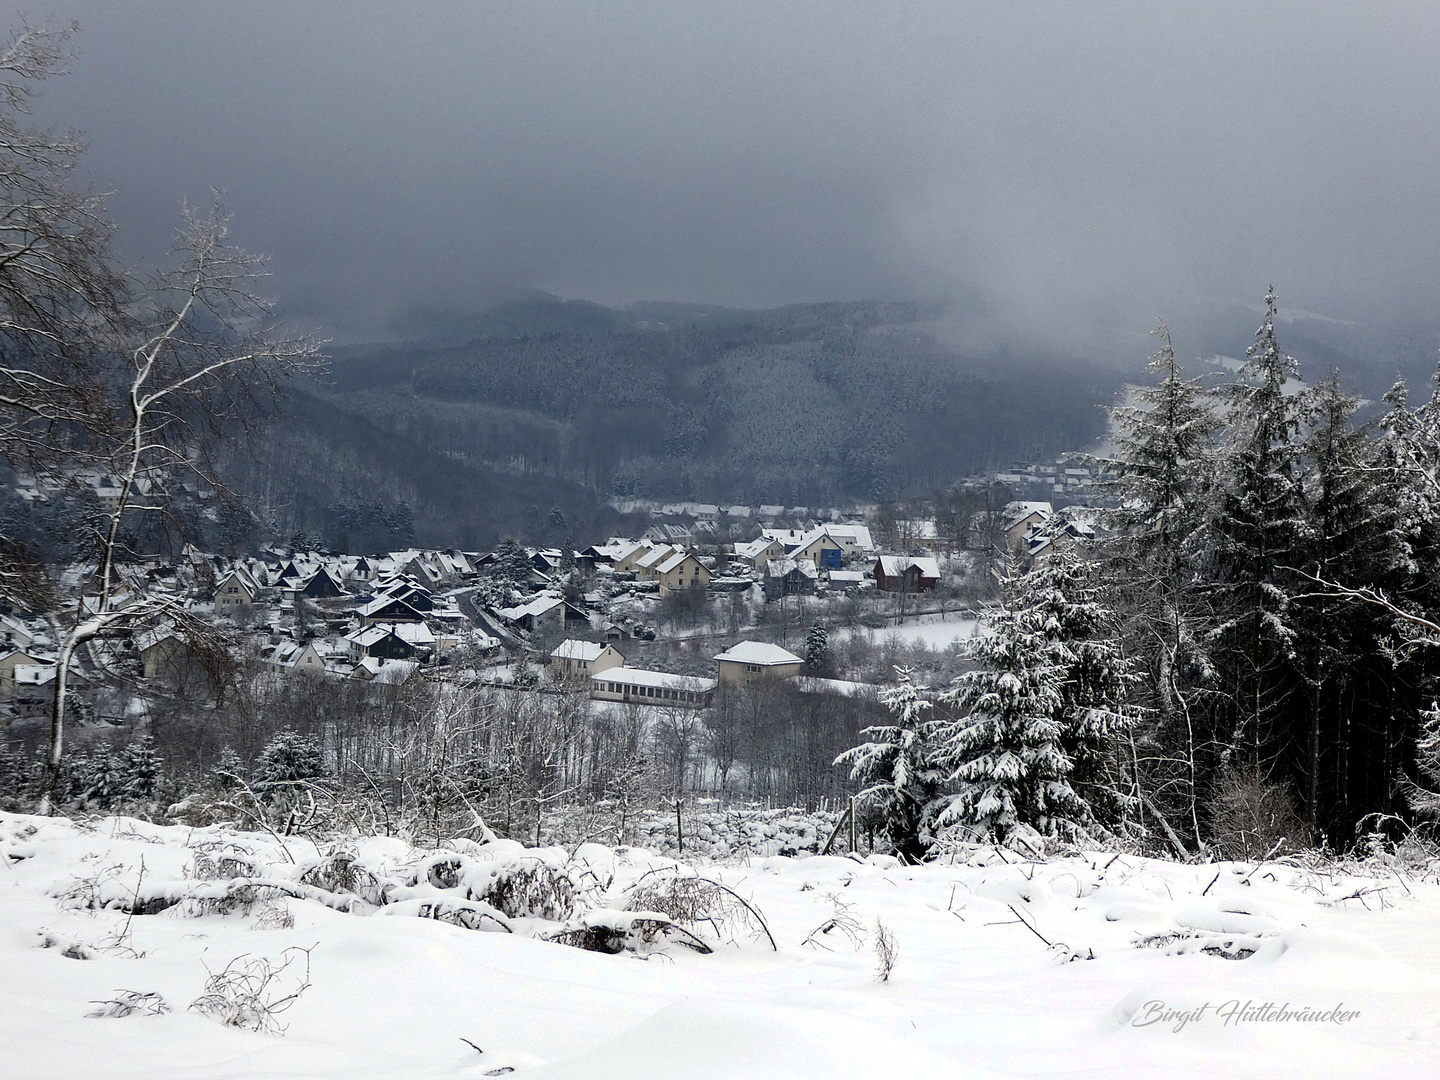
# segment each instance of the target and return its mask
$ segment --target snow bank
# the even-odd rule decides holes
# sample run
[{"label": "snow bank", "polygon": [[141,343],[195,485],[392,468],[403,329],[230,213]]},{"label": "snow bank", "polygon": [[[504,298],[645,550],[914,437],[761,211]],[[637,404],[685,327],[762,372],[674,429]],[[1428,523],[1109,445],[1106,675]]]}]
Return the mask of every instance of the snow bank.
[{"label": "snow bank", "polygon": [[[902,866],[894,860],[770,855],[739,865],[695,867],[640,849],[587,844],[573,851],[463,841],[422,849],[393,838],[295,838],[108,819],[87,823],[0,814],[0,1074],[8,1080],[307,1076],[356,1080],[525,1074],[557,1078],[1070,1076],[1075,1077],[1431,1077],[1440,1058],[1440,886],[1434,872],[1370,876],[1280,863],[1183,865],[1105,853],[1032,861],[984,848],[956,865]],[[218,972],[272,971],[257,1000],[290,1003],[276,1018],[284,1035],[229,1027],[191,1008]],[[891,981],[878,984],[874,943],[880,923],[899,945]]]}]

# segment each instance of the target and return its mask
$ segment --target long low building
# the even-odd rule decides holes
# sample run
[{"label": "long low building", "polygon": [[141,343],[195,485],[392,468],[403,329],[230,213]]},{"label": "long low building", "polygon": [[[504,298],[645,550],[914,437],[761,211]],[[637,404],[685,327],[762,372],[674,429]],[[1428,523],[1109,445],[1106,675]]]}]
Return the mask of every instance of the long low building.
[{"label": "long low building", "polygon": [[590,697],[595,700],[662,706],[704,707],[713,696],[717,682],[712,679],[639,669],[620,666],[610,668],[592,675]]}]

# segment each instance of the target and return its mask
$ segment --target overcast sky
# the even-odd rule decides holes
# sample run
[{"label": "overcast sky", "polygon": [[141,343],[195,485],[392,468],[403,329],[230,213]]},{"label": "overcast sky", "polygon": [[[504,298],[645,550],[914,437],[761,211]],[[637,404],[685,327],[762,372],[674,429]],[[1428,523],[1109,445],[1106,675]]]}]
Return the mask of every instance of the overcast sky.
[{"label": "overcast sky", "polygon": [[1440,276],[1440,4],[1357,2],[932,3],[524,3],[90,0],[29,8],[30,20],[81,21],[74,74],[46,86],[44,116],[89,134],[88,168],[98,184],[112,189],[125,254],[141,259],[164,245],[180,202],[223,186],[242,242],[273,257],[274,292],[319,320],[440,298],[462,303],[501,285],[527,285],[608,303],[667,298],[749,306],[868,297],[961,297],[991,324],[1058,335],[1089,321],[1137,328],[1202,299],[1257,301],[1272,279],[1288,305],[1346,318],[1429,318]]}]

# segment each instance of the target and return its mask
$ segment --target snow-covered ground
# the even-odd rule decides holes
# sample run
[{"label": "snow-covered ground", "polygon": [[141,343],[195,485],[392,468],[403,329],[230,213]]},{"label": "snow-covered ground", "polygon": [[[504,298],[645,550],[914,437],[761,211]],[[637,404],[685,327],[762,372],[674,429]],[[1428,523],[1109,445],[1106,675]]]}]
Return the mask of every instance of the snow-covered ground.
[{"label": "snow-covered ground", "polygon": [[980,632],[980,622],[972,616],[951,615],[946,617],[922,616],[920,621],[878,629],[851,626],[834,632],[835,641],[844,640],[852,635],[861,636],[872,644],[880,644],[893,637],[908,646],[919,644],[931,650],[941,650],[966,643]]},{"label": "snow-covered ground", "polygon": [[[64,820],[0,816],[0,1073],[6,1080],[248,1077],[425,1078],[516,1074],[556,1080],[731,1078],[1195,1077],[1412,1078],[1440,1076],[1440,885],[1434,873],[1361,877],[1279,863],[1179,865],[1108,853],[1024,863],[1012,854],[980,850],[964,865],[904,868],[885,858],[770,858],[690,869],[633,849],[525,852],[510,841],[423,851],[389,838],[339,844],[355,873],[315,877],[315,866],[335,851],[301,840],[108,819],[80,828]],[[476,917],[480,931],[416,914],[487,908],[474,898],[520,863],[543,865],[577,883],[568,925],[617,926],[647,887],[697,872],[727,886],[762,913],[777,947],[749,920],[690,925],[708,954],[659,938],[611,956],[540,939],[560,928],[559,917]],[[310,985],[280,1017],[284,1034],[240,1030],[187,1007],[238,957],[276,962],[307,948]],[[91,1018],[124,991],[160,995],[170,1012]],[[873,940],[877,918],[893,933],[899,952],[889,983],[877,982]],[[276,899],[278,888],[254,889],[218,903],[240,874],[310,898]],[[263,995],[291,993],[304,975],[303,953],[289,966]]]}]

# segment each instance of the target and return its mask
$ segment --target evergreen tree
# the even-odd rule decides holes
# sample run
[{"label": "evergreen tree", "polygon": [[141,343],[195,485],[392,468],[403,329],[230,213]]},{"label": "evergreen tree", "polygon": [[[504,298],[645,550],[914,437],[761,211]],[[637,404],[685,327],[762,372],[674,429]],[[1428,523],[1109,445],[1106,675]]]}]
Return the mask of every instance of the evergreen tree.
[{"label": "evergreen tree", "polygon": [[1049,836],[1077,837],[1093,822],[1089,809],[1070,783],[1074,763],[1064,747],[1065,667],[1059,662],[1045,620],[1013,570],[1004,583],[1005,601],[990,618],[991,632],[980,638],[975,651],[978,669],[960,676],[940,700],[960,714],[936,728],[936,761],[956,790],[936,820],[939,826],[957,826],[967,837],[1002,844],[1027,827]]},{"label": "evergreen tree", "polygon": [[116,753],[107,747],[98,747],[89,753],[78,756],[72,765],[70,789],[73,796],[102,808],[109,808],[115,802],[125,796],[126,776],[123,755]]},{"label": "evergreen tree", "polygon": [[1105,546],[1114,576],[1128,654],[1136,657],[1143,683],[1135,688],[1136,699],[1145,702],[1153,719],[1137,739],[1145,748],[1139,781],[1150,791],[1152,812],[1183,815],[1196,842],[1200,842],[1199,766],[1195,716],[1215,673],[1205,638],[1209,613],[1204,594],[1194,588],[1198,531],[1203,523],[1215,475],[1215,440],[1221,426],[1213,395],[1201,379],[1187,380],[1176,356],[1168,327],[1162,323],[1153,333],[1163,342],[1148,366],[1160,382],[1135,393],[1134,404],[1110,410],[1117,446],[1115,457],[1102,463],[1118,477],[1108,487],[1117,507],[1106,516],[1117,535]]},{"label": "evergreen tree", "polygon": [[824,676],[829,673],[831,666],[831,658],[828,643],[828,632],[822,624],[816,623],[810,629],[807,635],[805,650],[805,666],[807,673],[812,676]]},{"label": "evergreen tree", "polygon": [[1300,634],[1297,650],[1307,691],[1304,710],[1293,717],[1283,758],[1303,798],[1306,819],[1313,830],[1349,832],[1354,823],[1344,779],[1351,771],[1350,749],[1368,740],[1364,728],[1395,711],[1397,687],[1410,679],[1403,671],[1411,664],[1396,644],[1392,617],[1382,608],[1344,594],[1362,588],[1390,589],[1404,584],[1396,572],[1405,562],[1405,539],[1396,528],[1400,498],[1391,471],[1376,467],[1375,451],[1367,430],[1352,423],[1359,399],[1343,392],[1334,372],[1314,390],[1316,425],[1305,444],[1311,467],[1309,500],[1311,525],[1299,567],[1312,588],[1295,603]]},{"label": "evergreen tree", "polygon": [[1124,829],[1138,802],[1132,794],[1133,784],[1117,753],[1120,743],[1140,718],[1139,710],[1127,701],[1138,678],[1115,635],[1114,616],[1104,603],[1099,585],[1100,566],[1063,549],[1032,568],[1020,581],[1020,601],[1028,617],[1041,629],[1049,656],[1062,672],[1059,712],[1055,715],[1061,726],[1061,744],[1071,761],[1070,784],[1087,806],[1094,822],[1108,829]]},{"label": "evergreen tree", "polygon": [[251,783],[252,790],[262,798],[272,799],[296,789],[305,782],[322,778],[327,775],[322,751],[318,739],[292,730],[285,730],[276,734],[261,751],[254,768]]},{"label": "evergreen tree", "polygon": [[1289,599],[1296,590],[1294,568],[1302,557],[1309,526],[1303,488],[1300,430],[1306,418],[1308,395],[1287,393],[1284,384],[1299,377],[1296,361],[1280,349],[1275,328],[1277,309],[1273,288],[1266,298],[1266,312],[1238,381],[1230,387],[1231,429],[1220,484],[1204,536],[1211,553],[1209,572],[1222,617],[1209,636],[1225,654],[1222,666],[1229,678],[1219,724],[1219,767],[1257,774],[1270,767],[1283,733],[1284,715],[1301,683],[1296,664],[1297,631]]},{"label": "evergreen tree", "polygon": [[1162,348],[1153,355],[1147,369],[1161,377],[1158,383],[1135,393],[1135,404],[1109,409],[1116,434],[1116,455],[1102,463],[1118,477],[1108,488],[1119,504],[1109,515],[1110,523],[1125,536],[1140,556],[1154,567],[1154,585],[1173,594],[1184,571],[1185,545],[1202,521],[1213,468],[1214,439],[1221,426],[1211,394],[1201,379],[1187,380],[1176,358],[1168,326],[1161,324],[1153,333],[1162,340]]},{"label": "evergreen tree", "polygon": [[210,784],[221,791],[232,791],[245,782],[247,772],[242,758],[232,747],[226,746],[221,750],[216,763],[210,772]]},{"label": "evergreen tree", "polygon": [[943,775],[935,763],[933,738],[938,722],[923,718],[932,705],[912,682],[912,669],[898,668],[899,684],[882,692],[881,700],[897,718],[895,724],[867,727],[861,732],[870,740],[839,755],[834,764],[851,766],[851,778],[863,785],[857,799],[882,821],[882,829],[896,852],[913,862],[925,859],[933,842],[933,821]]},{"label": "evergreen tree", "polygon": [[120,756],[121,794],[127,800],[145,801],[153,799],[157,792],[160,773],[160,763],[152,735],[146,735],[128,744]]}]

